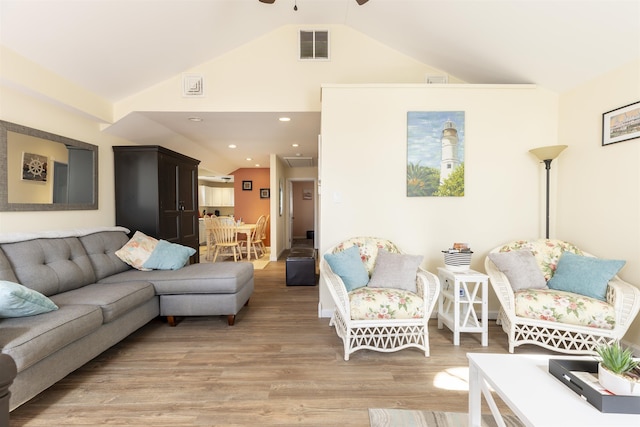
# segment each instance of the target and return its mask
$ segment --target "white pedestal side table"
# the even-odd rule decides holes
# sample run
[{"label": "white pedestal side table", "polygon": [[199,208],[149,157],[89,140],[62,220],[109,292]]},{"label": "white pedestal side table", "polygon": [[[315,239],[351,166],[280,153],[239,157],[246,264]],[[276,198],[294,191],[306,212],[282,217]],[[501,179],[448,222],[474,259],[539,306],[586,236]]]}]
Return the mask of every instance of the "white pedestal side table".
[{"label": "white pedestal side table", "polygon": [[[438,274],[442,289],[439,296],[438,307],[438,328],[442,329],[445,324],[453,333],[453,345],[459,345],[460,332],[481,333],[482,346],[488,346],[488,276],[473,270],[469,270],[460,272],[452,271],[442,267],[438,267]],[[480,316],[478,317],[476,306],[480,311]]]}]

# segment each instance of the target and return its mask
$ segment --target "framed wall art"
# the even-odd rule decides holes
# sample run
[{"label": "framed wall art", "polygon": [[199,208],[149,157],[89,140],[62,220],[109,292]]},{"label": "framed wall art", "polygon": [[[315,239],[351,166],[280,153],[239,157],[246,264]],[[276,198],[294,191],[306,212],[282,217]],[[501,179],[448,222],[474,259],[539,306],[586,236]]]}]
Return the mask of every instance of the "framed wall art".
[{"label": "framed wall art", "polygon": [[270,198],[270,189],[268,188],[261,188],[260,191],[260,198],[262,199],[266,199]]},{"label": "framed wall art", "polygon": [[602,145],[604,146],[619,142],[640,138],[640,101],[608,112],[603,114],[603,123],[602,127],[603,131]]},{"label": "framed wall art", "polygon": [[31,153],[23,152],[22,159],[22,180],[40,182],[47,182],[47,176],[48,160],[47,156],[40,155]]},{"label": "framed wall art", "polygon": [[423,197],[427,196],[446,197],[464,197],[464,163],[465,141],[465,111],[428,111],[426,112],[408,112],[407,121],[407,167],[406,171],[407,189],[407,197]]},{"label": "framed wall art", "polygon": [[248,180],[246,181],[242,181],[242,190],[245,191],[252,191],[252,181]]},{"label": "framed wall art", "polygon": [[302,195],[303,200],[312,200],[312,190],[310,189],[303,189],[303,193]]}]

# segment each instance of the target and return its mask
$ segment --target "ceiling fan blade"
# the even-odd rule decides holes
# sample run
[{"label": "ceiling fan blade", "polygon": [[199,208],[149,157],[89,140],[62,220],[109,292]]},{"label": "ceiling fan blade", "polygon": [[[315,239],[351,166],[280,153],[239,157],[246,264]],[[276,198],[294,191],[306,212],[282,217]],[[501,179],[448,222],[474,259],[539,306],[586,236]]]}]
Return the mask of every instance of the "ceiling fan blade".
[{"label": "ceiling fan blade", "polygon": [[355,1],[359,4],[357,5],[362,5],[368,2],[368,0],[357,0]]},{"label": "ceiling fan blade", "polygon": [[276,1],[274,0],[259,0],[260,2],[268,4],[272,4]]}]

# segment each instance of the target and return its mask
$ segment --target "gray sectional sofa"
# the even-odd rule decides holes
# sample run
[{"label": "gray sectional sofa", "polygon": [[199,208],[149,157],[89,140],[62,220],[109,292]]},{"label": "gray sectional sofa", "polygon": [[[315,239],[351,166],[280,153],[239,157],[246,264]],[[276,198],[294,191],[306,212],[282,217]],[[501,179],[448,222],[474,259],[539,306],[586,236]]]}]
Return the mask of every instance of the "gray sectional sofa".
[{"label": "gray sectional sofa", "polygon": [[0,351],[12,357],[19,371],[11,387],[10,408],[14,409],[66,376],[159,315],[168,317],[172,325],[176,316],[226,315],[231,326],[239,310],[247,304],[254,288],[253,264],[246,262],[234,263],[194,264],[175,270],[140,271],[132,268],[117,257],[114,253],[129,241],[128,230],[121,227],[107,227],[87,230],[75,230],[56,232],[0,235],[0,280],[18,283],[45,295],[58,306],[57,310],[31,316],[0,319]]}]

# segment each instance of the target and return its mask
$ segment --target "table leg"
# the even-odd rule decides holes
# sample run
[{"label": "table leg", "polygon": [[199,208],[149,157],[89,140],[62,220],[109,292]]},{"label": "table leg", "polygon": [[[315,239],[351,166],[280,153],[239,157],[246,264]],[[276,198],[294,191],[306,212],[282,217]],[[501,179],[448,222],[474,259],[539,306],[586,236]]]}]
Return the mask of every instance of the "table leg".
[{"label": "table leg", "polygon": [[438,329],[443,329],[443,322],[440,315],[445,312],[444,311],[444,298],[442,294],[442,292],[441,291],[439,296],[438,303],[438,313],[437,320],[438,318],[437,325]]},{"label": "table leg", "polygon": [[482,423],[481,418],[481,396],[484,395],[486,401],[495,420],[498,427],[506,427],[504,420],[497,407],[487,383],[481,374],[475,363],[469,360],[469,427],[481,427]]},{"label": "table leg", "polygon": [[488,294],[487,296],[488,290],[488,285],[486,279],[482,284],[482,307],[481,311],[482,321],[482,346],[488,346]]},{"label": "table leg", "polygon": [[454,327],[453,334],[453,344],[458,347],[460,338],[460,306],[461,308],[460,301],[460,286],[459,282],[455,279],[454,288],[454,319],[453,323]]},{"label": "table leg", "polygon": [[479,371],[476,365],[471,360],[469,363],[469,395],[468,399],[469,411],[469,419],[468,423],[469,427],[481,427],[481,383],[482,379]]}]

